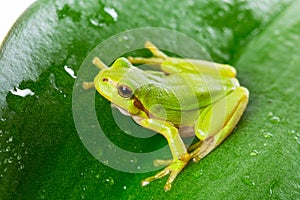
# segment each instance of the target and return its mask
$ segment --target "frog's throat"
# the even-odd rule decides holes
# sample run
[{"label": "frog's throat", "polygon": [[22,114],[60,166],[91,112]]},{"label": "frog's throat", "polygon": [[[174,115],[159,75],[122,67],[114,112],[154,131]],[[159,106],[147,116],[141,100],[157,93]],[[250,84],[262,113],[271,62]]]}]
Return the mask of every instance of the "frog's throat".
[{"label": "frog's throat", "polygon": [[118,109],[120,112],[122,114],[126,116],[131,116],[131,114],[126,110],[118,106],[117,105],[112,103],[111,106]]}]

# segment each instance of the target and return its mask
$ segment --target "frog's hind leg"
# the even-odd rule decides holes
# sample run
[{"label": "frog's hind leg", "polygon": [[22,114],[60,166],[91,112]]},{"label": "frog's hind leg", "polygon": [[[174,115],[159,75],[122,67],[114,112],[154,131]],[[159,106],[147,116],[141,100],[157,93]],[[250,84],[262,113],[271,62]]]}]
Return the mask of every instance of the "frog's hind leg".
[{"label": "frog's hind leg", "polygon": [[154,44],[149,41],[146,41],[144,47],[145,45],[145,48],[149,49],[155,57],[159,58],[166,59],[168,56],[158,49]]},{"label": "frog's hind leg", "polygon": [[[230,93],[224,99],[219,101],[212,106],[208,107],[206,111],[204,111],[202,115],[200,114],[195,126],[195,132],[197,136],[200,140],[200,142],[195,144],[196,145],[188,150],[191,150],[190,154],[194,161],[196,162],[200,160],[204,157],[223,141],[232,131],[238,122],[242,115],[247,105],[249,93],[247,89],[242,87],[238,87],[238,88]],[[223,112],[225,114],[219,114]]]},{"label": "frog's hind leg", "polygon": [[161,58],[152,57],[152,58],[135,57],[130,57],[132,56],[128,57],[129,62],[132,64],[143,64],[156,65],[160,65],[164,60]]},{"label": "frog's hind leg", "polygon": [[146,41],[144,46],[149,50],[150,50],[154,57],[150,58],[136,57],[128,57],[128,60],[133,64],[161,64],[168,56],[158,49],[154,44],[149,41]]}]

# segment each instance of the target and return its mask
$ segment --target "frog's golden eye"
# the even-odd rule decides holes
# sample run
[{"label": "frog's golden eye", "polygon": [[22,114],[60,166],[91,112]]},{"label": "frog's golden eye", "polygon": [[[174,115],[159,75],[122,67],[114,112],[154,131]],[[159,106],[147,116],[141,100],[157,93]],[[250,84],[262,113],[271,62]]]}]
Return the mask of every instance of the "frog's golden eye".
[{"label": "frog's golden eye", "polygon": [[126,85],[122,85],[124,84],[120,85],[117,86],[118,92],[119,95],[124,98],[130,98],[133,94],[133,92],[131,88]]}]

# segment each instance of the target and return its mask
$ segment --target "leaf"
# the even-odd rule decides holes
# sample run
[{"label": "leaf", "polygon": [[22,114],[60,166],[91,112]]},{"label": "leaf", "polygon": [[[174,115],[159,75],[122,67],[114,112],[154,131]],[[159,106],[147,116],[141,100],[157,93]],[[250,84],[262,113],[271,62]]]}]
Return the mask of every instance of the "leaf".
[{"label": "leaf", "polygon": [[[0,103],[1,107],[0,136],[0,199],[163,199],[168,198],[197,199],[297,199],[300,194],[300,165],[299,161],[300,147],[299,119],[296,113],[300,109],[298,102],[300,95],[298,91],[299,73],[300,18],[298,12],[300,1],[281,1],[277,0],[257,1],[190,1],[183,2],[165,1],[104,1],[92,0],[87,2],[78,0],[71,1],[61,0],[55,1],[39,0],[22,15],[11,30],[1,48],[0,55]],[[241,84],[250,90],[250,102],[245,114],[235,130],[228,139],[199,163],[191,163],[177,178],[171,191],[166,194],[163,190],[165,179],[156,181],[145,187],[140,187],[140,180],[155,173],[133,174],[118,171],[108,167],[97,160],[86,150],[77,133],[72,114],[72,93],[75,79],[66,72],[65,66],[77,72],[81,64],[90,51],[101,42],[122,31],[145,26],[155,26],[169,28],[186,34],[204,46],[214,61],[236,66]],[[116,125],[109,124],[110,112],[109,103],[103,99],[98,99],[102,109],[104,128],[119,133],[112,139],[123,147],[131,149],[133,144],[141,148],[148,144],[126,138]],[[26,97],[15,96],[11,91],[15,88],[31,90]],[[107,8],[113,9],[117,16],[107,13]],[[157,136],[156,141],[163,140]]]}]

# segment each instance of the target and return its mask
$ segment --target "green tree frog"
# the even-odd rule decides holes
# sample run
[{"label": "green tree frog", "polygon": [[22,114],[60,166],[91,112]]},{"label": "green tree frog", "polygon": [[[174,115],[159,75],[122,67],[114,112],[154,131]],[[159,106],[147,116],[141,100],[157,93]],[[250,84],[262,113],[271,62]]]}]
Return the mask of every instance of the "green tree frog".
[{"label": "green tree frog", "polygon": [[[111,67],[107,67],[99,58],[95,57],[93,63],[101,69],[99,73],[95,78],[93,84],[97,91],[104,97],[110,101],[124,114],[130,115],[135,122],[141,126],[159,133],[165,137],[168,143],[173,159],[164,161],[157,159],[156,164],[167,165],[163,170],[155,175],[145,179],[141,183],[143,187],[152,181],[163,177],[169,175],[168,179],[164,187],[165,191],[170,190],[173,182],[177,176],[191,160],[196,162],[200,160],[204,157],[223,141],[232,131],[238,122],[247,106],[249,93],[245,87],[241,87],[236,77],[236,70],[231,66],[207,61],[191,59],[184,59],[168,56],[160,50],[151,42],[147,41],[144,46],[151,51],[154,56],[150,58],[136,57],[126,58],[122,57],[115,60]],[[191,135],[195,135],[200,140],[190,147],[186,147],[182,139],[183,135]],[[134,65],[141,64],[157,67],[155,70],[142,70]]]}]

